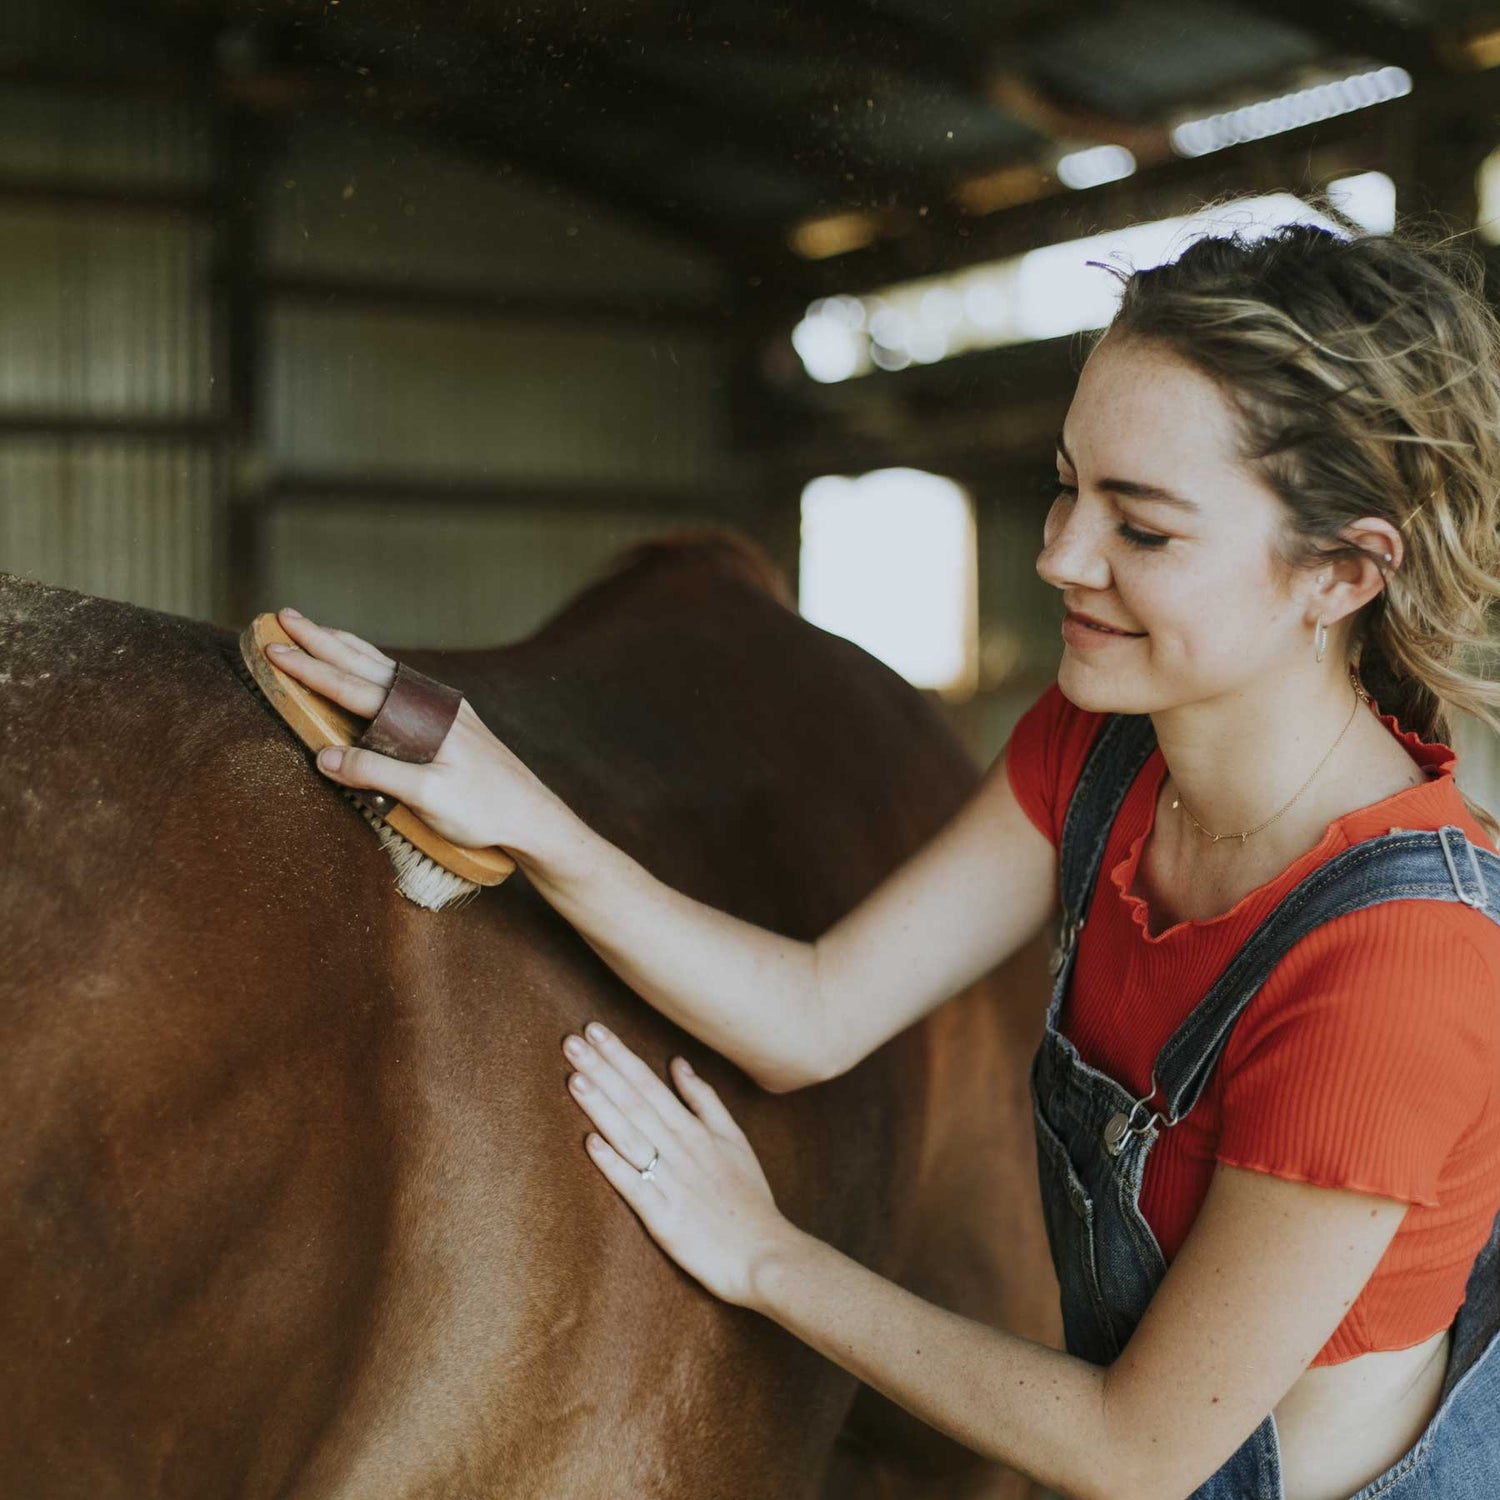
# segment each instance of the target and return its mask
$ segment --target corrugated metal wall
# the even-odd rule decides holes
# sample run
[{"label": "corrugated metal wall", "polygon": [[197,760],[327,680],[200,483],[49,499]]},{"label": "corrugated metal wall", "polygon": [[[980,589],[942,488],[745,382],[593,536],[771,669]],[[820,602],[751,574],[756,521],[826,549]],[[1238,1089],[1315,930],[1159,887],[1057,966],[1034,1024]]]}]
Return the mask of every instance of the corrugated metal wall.
[{"label": "corrugated metal wall", "polygon": [[[291,601],[385,640],[489,644],[524,634],[580,587],[622,546],[680,524],[729,471],[728,385],[723,335],[623,311],[655,305],[681,310],[722,290],[715,268],[580,201],[492,166],[439,152],[404,134],[363,121],[300,119],[266,173],[266,263],[271,286],[264,326],[264,439],[269,503],[260,605]],[[451,484],[501,488],[509,497],[479,503],[438,497]],[[463,307],[423,306],[423,290],[465,296]],[[400,478],[405,503],[382,491],[383,477]],[[544,496],[571,487],[576,498],[549,502]],[[321,287],[354,288],[322,299]]]},{"label": "corrugated metal wall", "polygon": [[631,543],[673,530],[680,520],[668,514],[569,511],[565,517],[540,507],[449,504],[414,508],[374,502],[307,504],[277,509],[269,534],[276,605],[291,604],[384,644],[460,645],[505,642],[529,633]]},{"label": "corrugated metal wall", "polygon": [[[725,323],[711,313],[723,273],[704,257],[551,187],[360,116],[310,111],[234,137],[202,102],[0,84],[0,568],[163,609],[226,620],[295,597],[302,607],[382,638],[483,644],[525,632],[574,592],[621,546],[696,519],[724,519],[731,478]],[[87,18],[29,1],[0,16],[0,45],[62,57]],[[216,221],[215,205],[239,194],[254,204],[242,219]],[[214,144],[233,139],[257,155],[236,160]]]},{"label": "corrugated metal wall", "polygon": [[723,288],[723,272],[692,250],[652,234],[552,185],[527,179],[506,165],[439,148],[435,139],[341,114],[310,111],[300,114],[265,175],[266,263],[275,271],[365,281],[500,293],[575,295],[600,300],[653,294],[679,305],[712,300]]},{"label": "corrugated metal wall", "polygon": [[334,311],[280,307],[266,321],[266,433],[269,458],[279,473],[325,475],[418,474],[442,479],[495,478],[677,487],[708,484],[724,475],[727,432],[722,353],[711,339],[495,316],[413,311]]},{"label": "corrugated metal wall", "polygon": [[0,206],[0,352],[0,407],[9,413],[61,414],[97,418],[134,416],[167,419],[207,416],[211,410],[209,296],[211,238],[206,224],[97,206]]},{"label": "corrugated metal wall", "polygon": [[34,575],[48,582],[185,615],[207,617],[213,615],[217,567],[222,540],[212,453],[202,445],[110,441],[91,437],[63,439],[21,436],[0,439],[0,570]]},{"label": "corrugated metal wall", "polygon": [[[206,110],[188,103],[42,90],[8,82],[0,92],[0,382],[0,568],[176,612],[207,616],[217,608],[224,511],[216,475],[211,346],[211,230],[207,206],[210,131]],[[56,45],[65,10],[19,7],[7,10],[4,27]]]}]

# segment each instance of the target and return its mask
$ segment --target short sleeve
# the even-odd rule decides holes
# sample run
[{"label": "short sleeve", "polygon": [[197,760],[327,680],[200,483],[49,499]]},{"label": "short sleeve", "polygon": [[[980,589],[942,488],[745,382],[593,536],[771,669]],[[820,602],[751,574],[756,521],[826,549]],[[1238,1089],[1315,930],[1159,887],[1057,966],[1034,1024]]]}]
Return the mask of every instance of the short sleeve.
[{"label": "short sleeve", "polygon": [[1464,930],[1464,921],[1478,916],[1464,908],[1420,900],[1398,900],[1332,919],[1294,946],[1241,1015],[1220,1058],[1221,1132],[1215,1156],[1222,1162],[1317,1185],[1346,1188],[1436,1207],[1439,1176],[1457,1141],[1486,1113],[1496,1084],[1496,1017],[1500,1002],[1491,962]]},{"label": "short sleeve", "polygon": [[1057,848],[1061,843],[1062,822],[1094,737],[1105,716],[1079,709],[1066,698],[1054,681],[1018,719],[1005,746],[1006,771],[1015,798],[1030,820]]}]

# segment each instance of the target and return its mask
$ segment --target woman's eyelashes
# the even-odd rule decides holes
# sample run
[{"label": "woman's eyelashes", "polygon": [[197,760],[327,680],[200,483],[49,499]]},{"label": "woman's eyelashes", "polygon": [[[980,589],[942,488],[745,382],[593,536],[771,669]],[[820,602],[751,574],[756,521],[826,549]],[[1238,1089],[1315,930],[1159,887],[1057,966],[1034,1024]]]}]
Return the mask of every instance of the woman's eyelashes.
[{"label": "woman's eyelashes", "polygon": [[[1141,531],[1122,521],[1115,530],[1119,536],[1134,547],[1154,549],[1163,547],[1172,539],[1166,535]],[[1068,485],[1057,479],[1048,478],[1044,483],[1044,491],[1052,495],[1054,499],[1076,496],[1076,486]]]},{"label": "woman's eyelashes", "polygon": [[1122,521],[1117,528],[1117,534],[1134,546],[1153,549],[1164,547],[1171,538],[1165,535],[1138,531]]}]

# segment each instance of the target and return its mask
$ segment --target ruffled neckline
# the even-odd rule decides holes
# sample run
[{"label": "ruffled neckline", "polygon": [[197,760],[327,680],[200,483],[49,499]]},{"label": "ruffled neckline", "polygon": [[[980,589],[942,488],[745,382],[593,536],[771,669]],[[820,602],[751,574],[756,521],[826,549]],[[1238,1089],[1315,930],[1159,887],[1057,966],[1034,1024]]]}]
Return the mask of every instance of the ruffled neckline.
[{"label": "ruffled neckline", "polygon": [[1144,786],[1147,810],[1144,824],[1110,872],[1110,878],[1145,943],[1157,946],[1186,931],[1199,930],[1230,922],[1280,887],[1290,888],[1335,853],[1357,840],[1349,837],[1350,822],[1420,827],[1431,820],[1423,801],[1432,797],[1433,788],[1452,778],[1457,762],[1456,752],[1445,743],[1424,741],[1413,731],[1403,729],[1392,715],[1377,712],[1379,719],[1425,773],[1427,780],[1331,820],[1317,843],[1271,879],[1247,892],[1227,911],[1205,919],[1182,918],[1154,935],[1150,930],[1148,901],[1132,892],[1146,840],[1153,829],[1166,767],[1160,748],[1154,748],[1139,773],[1131,794],[1140,797]]}]

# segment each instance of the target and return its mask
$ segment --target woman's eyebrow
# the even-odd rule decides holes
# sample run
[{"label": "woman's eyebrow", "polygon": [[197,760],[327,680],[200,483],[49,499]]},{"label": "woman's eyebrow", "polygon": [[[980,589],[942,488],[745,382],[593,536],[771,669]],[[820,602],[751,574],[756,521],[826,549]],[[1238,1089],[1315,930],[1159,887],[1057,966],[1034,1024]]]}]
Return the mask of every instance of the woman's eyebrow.
[{"label": "woman's eyebrow", "polygon": [[[1201,514],[1201,506],[1194,501],[1161,487],[1124,479],[1102,479],[1097,482],[1097,488],[1112,493],[1147,501],[1153,501],[1172,506],[1193,514]],[[1074,466],[1060,431],[1056,440],[1056,448],[1070,467]]]}]

